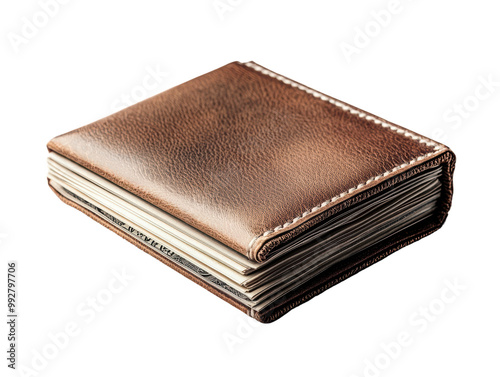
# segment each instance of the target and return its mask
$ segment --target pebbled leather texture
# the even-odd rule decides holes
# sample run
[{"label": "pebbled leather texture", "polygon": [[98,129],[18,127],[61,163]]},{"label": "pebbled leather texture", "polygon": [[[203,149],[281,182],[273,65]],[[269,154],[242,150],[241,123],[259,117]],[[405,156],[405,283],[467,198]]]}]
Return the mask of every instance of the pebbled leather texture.
[{"label": "pebbled leather texture", "polygon": [[[245,64],[234,62],[91,124],[57,137],[49,142],[48,148],[70,159],[173,215],[255,261],[263,261],[270,250],[306,230],[326,216],[332,216],[340,206],[365,192],[374,192],[381,183],[445,154],[454,165],[454,157],[447,147],[282,77],[253,63]],[[451,198],[451,167],[444,178],[450,183],[443,188],[450,194],[444,197],[443,213],[447,212]]]}]

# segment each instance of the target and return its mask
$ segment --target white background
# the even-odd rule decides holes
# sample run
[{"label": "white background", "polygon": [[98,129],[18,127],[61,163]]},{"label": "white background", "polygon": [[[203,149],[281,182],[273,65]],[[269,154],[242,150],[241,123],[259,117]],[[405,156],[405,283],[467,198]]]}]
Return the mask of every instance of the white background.
[{"label": "white background", "polygon": [[[498,138],[500,90],[500,10],[492,0],[459,1],[401,0],[389,19],[390,1],[161,1],[71,1],[45,12],[37,0],[2,2],[0,13],[0,126],[1,179],[0,184],[0,268],[1,314],[6,312],[6,272],[8,259],[18,261],[18,299],[19,327],[18,362],[41,376],[163,376],[171,375],[252,376],[258,375],[387,376],[489,375],[497,373],[500,337],[498,215]],[[454,203],[447,222],[440,231],[408,247],[319,296],[270,325],[261,325],[60,201],[46,185],[46,144],[51,138],[113,113],[127,95],[143,99],[235,60],[252,60],[309,86],[449,145],[457,155]],[[89,313],[86,299],[99,296],[122,268],[132,277],[100,312]],[[6,365],[6,316],[0,331],[0,376],[10,375]],[[53,338],[71,324],[79,333],[55,348]],[[447,291],[448,303],[441,302],[441,292],[454,282],[462,286],[455,294]],[[401,331],[409,337],[409,344],[394,346]],[[418,309],[430,307],[433,320],[424,320]],[[467,113],[457,117],[455,106],[465,104]],[[348,59],[341,46],[358,48]],[[362,40],[360,31],[366,30],[372,35]],[[481,82],[496,81],[489,89]],[[38,355],[51,357],[45,364]],[[26,24],[37,23],[36,30]]]}]

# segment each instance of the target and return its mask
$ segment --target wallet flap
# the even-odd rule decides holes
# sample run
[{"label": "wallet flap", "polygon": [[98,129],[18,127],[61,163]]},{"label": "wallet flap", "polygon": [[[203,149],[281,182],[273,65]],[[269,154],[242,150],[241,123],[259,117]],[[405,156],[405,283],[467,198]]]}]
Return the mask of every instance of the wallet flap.
[{"label": "wallet flap", "polygon": [[323,214],[363,192],[368,192],[381,183],[449,152],[445,146],[297,83],[253,63],[234,62],[91,124],[55,138],[49,142],[48,148],[87,168],[253,260],[265,261],[266,252],[311,226]]}]

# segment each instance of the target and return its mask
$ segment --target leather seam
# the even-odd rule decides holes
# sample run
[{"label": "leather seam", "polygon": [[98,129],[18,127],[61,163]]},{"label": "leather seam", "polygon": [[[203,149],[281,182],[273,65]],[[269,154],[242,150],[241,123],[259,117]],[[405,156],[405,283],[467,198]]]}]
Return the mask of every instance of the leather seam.
[{"label": "leather seam", "polygon": [[359,117],[365,119],[390,130],[419,142],[419,143],[423,143],[430,147],[434,147],[434,150],[441,150],[445,146],[427,138],[415,134],[407,130],[385,121],[360,110],[354,108],[340,101],[300,84],[266,69],[252,62],[247,62],[242,64],[264,75],[269,76],[290,86],[296,88],[309,94],[316,98],[334,105],[341,108],[343,110]]},{"label": "leather seam", "polygon": [[316,91],[294,81],[277,74],[262,67],[252,62],[247,62],[242,64],[260,73],[271,77],[285,84],[297,89],[305,92],[321,100],[332,104],[347,112],[372,122],[384,128],[423,144],[429,147],[434,147],[434,151],[415,158],[381,174],[370,178],[366,181],[339,194],[306,211],[292,220],[260,234],[251,239],[247,248],[247,258],[250,258],[251,251],[253,246],[258,239],[286,228],[309,215],[347,195],[355,192],[372,182],[387,176],[390,174],[440,152],[446,146],[416,134],[368,114],[360,110],[354,108],[342,102]]}]

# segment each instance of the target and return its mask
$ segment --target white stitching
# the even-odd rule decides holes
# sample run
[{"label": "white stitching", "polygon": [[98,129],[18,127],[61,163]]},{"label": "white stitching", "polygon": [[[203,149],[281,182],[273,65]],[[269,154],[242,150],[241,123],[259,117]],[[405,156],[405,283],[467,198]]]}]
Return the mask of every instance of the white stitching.
[{"label": "white stitching", "polygon": [[271,77],[314,96],[314,97],[333,104],[342,109],[370,121],[396,132],[413,139],[425,144],[430,147],[431,145],[436,150],[440,150],[444,147],[442,145],[429,139],[414,134],[395,125],[387,123],[383,120],[367,114],[359,110],[355,109],[344,103],[309,88],[285,78],[254,63],[250,62],[243,63],[243,64],[263,74]]},{"label": "white stitching", "polygon": [[357,186],[349,189],[336,196],[331,199],[325,201],[320,205],[313,208],[305,212],[301,215],[295,218],[294,218],[292,222],[288,222],[283,225],[278,226],[272,230],[269,230],[260,235],[254,237],[249,244],[247,253],[247,257],[251,256],[250,255],[251,249],[254,243],[260,238],[268,235],[277,231],[285,228],[291,225],[302,218],[312,213],[317,211],[322,208],[331,203],[333,203],[347,195],[356,191],[369,184],[374,181],[378,180],[389,175],[394,172],[411,165],[427,157],[429,157],[437,153],[439,151],[434,151],[418,157],[402,164],[390,170],[369,179],[366,182],[358,184]]},{"label": "white stitching", "polygon": [[295,82],[268,70],[252,62],[245,62],[244,65],[258,72],[276,79],[286,84],[310,94],[323,101],[328,102],[351,113],[381,126],[411,139],[425,144],[430,147],[434,147],[434,152],[428,153],[413,159],[398,166],[390,170],[369,179],[367,181],[347,190],[331,199],[327,200],[298,216],[294,219],[265,232],[260,235],[254,237],[249,243],[247,253],[247,257],[249,257],[254,243],[260,238],[287,227],[308,215],[343,197],[360,189],[368,184],[403,168],[411,165],[418,161],[431,156],[441,150],[444,146],[438,143],[412,133],[395,125],[386,122],[373,116],[353,108],[342,102],[329,97]]}]

